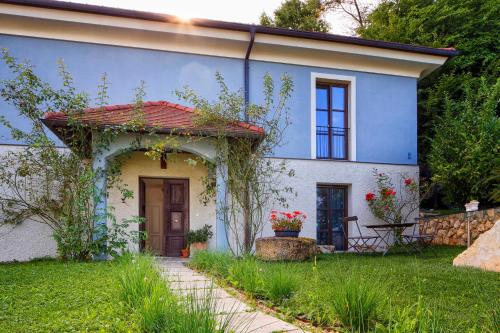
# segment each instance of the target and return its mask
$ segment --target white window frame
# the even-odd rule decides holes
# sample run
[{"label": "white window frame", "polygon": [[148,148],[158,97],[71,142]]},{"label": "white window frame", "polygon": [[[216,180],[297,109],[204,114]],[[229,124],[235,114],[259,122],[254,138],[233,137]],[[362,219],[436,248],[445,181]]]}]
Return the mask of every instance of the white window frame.
[{"label": "white window frame", "polygon": [[311,119],[311,159],[317,159],[316,152],[316,89],[317,81],[322,80],[341,83],[348,84],[348,122],[347,127],[349,128],[348,135],[348,161],[356,161],[356,76],[351,76],[323,73],[311,72],[311,109],[310,113]]}]

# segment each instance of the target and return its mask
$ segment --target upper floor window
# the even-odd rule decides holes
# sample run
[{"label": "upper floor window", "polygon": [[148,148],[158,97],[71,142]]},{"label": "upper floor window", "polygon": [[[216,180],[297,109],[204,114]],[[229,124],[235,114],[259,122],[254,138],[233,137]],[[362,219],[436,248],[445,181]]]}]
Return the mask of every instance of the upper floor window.
[{"label": "upper floor window", "polygon": [[316,88],[316,157],[319,159],[348,159],[348,102],[348,85],[339,83],[317,83]]}]

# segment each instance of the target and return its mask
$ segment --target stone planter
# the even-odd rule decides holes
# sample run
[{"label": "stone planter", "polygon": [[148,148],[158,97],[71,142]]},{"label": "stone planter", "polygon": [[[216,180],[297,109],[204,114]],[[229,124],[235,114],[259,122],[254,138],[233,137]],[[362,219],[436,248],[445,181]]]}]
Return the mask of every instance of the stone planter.
[{"label": "stone planter", "polygon": [[309,259],[316,254],[316,240],[308,238],[298,237],[268,237],[264,238],[260,238],[256,240],[256,255],[259,259],[267,261],[301,261]]},{"label": "stone planter", "polygon": [[208,243],[206,242],[197,242],[190,245],[190,254],[192,257],[192,254],[198,251],[206,250],[208,247]]},{"label": "stone planter", "polygon": [[297,238],[299,235],[300,231],[290,230],[280,230],[282,231],[275,230],[274,233],[275,233],[275,237],[292,237]]}]

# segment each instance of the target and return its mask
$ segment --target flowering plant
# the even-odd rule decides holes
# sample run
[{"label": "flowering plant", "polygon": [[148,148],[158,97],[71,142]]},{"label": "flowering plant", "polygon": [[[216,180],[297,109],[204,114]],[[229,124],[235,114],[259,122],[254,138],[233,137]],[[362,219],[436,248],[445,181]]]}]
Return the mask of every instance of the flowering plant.
[{"label": "flowering plant", "polygon": [[384,173],[379,173],[375,168],[374,173],[377,189],[373,192],[369,192],[365,194],[365,198],[372,213],[377,217],[388,223],[405,223],[408,219],[419,207],[419,186],[417,181],[406,174],[399,174],[398,186],[397,190],[390,177]]},{"label": "flowering plant", "polygon": [[272,225],[272,229],[275,231],[300,231],[307,217],[304,213],[299,211],[287,212],[277,212],[276,210],[272,210],[270,217],[270,221]]}]

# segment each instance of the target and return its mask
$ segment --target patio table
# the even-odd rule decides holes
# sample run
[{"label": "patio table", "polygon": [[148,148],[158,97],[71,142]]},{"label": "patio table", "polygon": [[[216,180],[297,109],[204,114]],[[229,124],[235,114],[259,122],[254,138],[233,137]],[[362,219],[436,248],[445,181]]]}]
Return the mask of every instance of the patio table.
[{"label": "patio table", "polygon": [[[397,231],[402,236],[407,228],[413,227],[417,223],[403,223],[391,224],[389,223],[387,224],[365,225],[364,227],[371,229],[378,235],[379,241],[375,246],[376,248],[381,245],[383,245],[385,249],[382,255],[385,255],[391,248],[394,244],[390,242],[391,236],[394,240],[394,235]],[[407,249],[405,250],[408,252],[411,250]],[[399,245],[404,245],[403,243]]]}]

